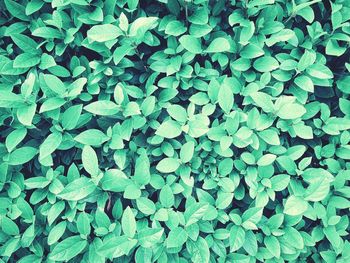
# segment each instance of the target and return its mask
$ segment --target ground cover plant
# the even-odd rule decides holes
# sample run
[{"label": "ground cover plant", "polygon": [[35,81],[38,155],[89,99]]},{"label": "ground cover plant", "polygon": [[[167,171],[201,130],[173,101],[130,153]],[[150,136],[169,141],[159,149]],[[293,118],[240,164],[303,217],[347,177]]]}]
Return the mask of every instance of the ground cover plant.
[{"label": "ground cover plant", "polygon": [[0,262],[34,263],[39,262],[197,262],[250,262],[350,262],[349,224],[350,192],[350,60],[350,1],[346,0],[229,0],[0,0]]}]

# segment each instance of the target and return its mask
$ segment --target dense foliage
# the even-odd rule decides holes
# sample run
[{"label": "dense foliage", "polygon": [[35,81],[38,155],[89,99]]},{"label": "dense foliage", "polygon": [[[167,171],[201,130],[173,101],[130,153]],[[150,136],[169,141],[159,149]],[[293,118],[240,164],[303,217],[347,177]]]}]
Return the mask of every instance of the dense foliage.
[{"label": "dense foliage", "polygon": [[349,223],[350,181],[350,1],[346,0],[139,0],[0,0],[0,262],[32,263],[61,261],[98,263],[103,262],[243,262],[350,262]]}]

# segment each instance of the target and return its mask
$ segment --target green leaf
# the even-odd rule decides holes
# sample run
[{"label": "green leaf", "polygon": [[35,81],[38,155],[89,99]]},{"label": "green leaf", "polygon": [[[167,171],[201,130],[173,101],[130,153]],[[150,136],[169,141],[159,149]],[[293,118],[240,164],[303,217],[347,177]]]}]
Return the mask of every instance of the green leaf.
[{"label": "green leaf", "polygon": [[165,185],[161,190],[159,196],[160,203],[165,207],[169,208],[170,207],[174,205],[174,201],[175,201],[174,195],[169,185]]},{"label": "green leaf", "polygon": [[98,159],[96,153],[92,147],[88,145],[85,145],[82,151],[82,161],[84,169],[92,176],[97,176],[99,173]]},{"label": "green leaf", "polygon": [[201,43],[199,39],[193,36],[189,35],[184,35],[179,38],[179,40],[180,44],[188,51],[195,54],[200,54],[202,51]]},{"label": "green leaf", "polygon": [[81,212],[83,213],[80,213],[77,219],[77,228],[79,233],[86,236],[90,234],[91,230],[90,221],[89,217],[85,212]]},{"label": "green leaf", "polygon": [[66,186],[57,196],[65,200],[74,201],[78,201],[85,198],[86,197],[92,193],[96,188],[96,186],[91,180],[86,177],[82,177],[73,181]]},{"label": "green leaf", "polygon": [[239,249],[243,246],[245,239],[245,232],[243,228],[238,226],[235,226],[235,225],[231,227],[230,232],[229,242],[230,244],[230,251],[231,253],[238,250]]},{"label": "green leaf", "polygon": [[263,210],[262,208],[258,207],[254,207],[250,208],[243,213],[242,218],[243,223],[242,225],[244,228],[253,230],[257,229],[257,226],[256,226],[260,221],[262,216]]},{"label": "green leaf", "polygon": [[187,113],[185,109],[182,106],[178,105],[174,104],[176,105],[170,105],[167,109],[167,111],[171,117],[175,119],[175,120],[179,122],[184,123],[187,121]]},{"label": "green leaf", "polygon": [[279,65],[278,61],[274,58],[270,56],[265,56],[260,58],[259,58],[254,62],[253,66],[257,71],[262,72],[270,72],[277,69],[279,66]]},{"label": "green leaf", "polygon": [[11,92],[3,91],[0,90],[0,108],[16,108],[21,107],[24,105],[24,101],[22,97],[18,95]]},{"label": "green leaf", "polygon": [[130,179],[121,171],[117,169],[108,169],[104,174],[101,180],[101,185],[103,190],[107,191],[118,192],[123,192],[130,183]]},{"label": "green leaf", "polygon": [[344,99],[345,98],[340,98],[339,101],[339,106],[341,111],[346,115],[350,115],[350,100]]},{"label": "green leaf", "polygon": [[285,104],[281,106],[279,110],[277,112],[277,116],[283,119],[294,119],[299,118],[305,114],[306,113],[306,109],[301,105],[296,103],[288,103],[290,104]]},{"label": "green leaf", "polygon": [[104,100],[98,100],[100,101],[93,102],[84,107],[84,111],[85,110],[96,115],[107,116],[111,116],[117,114],[119,111],[119,106],[113,102],[112,101]]},{"label": "green leaf", "polygon": [[52,251],[50,252],[48,256],[50,260],[61,261],[67,261],[75,257],[81,253],[84,250],[88,243],[79,236],[72,236],[65,239],[56,245]]},{"label": "green leaf", "polygon": [[302,198],[294,195],[290,195],[287,199],[285,204],[283,213],[284,213],[291,216],[295,216],[302,215],[308,208],[308,202],[306,201]]},{"label": "green leaf", "polygon": [[267,39],[266,44],[269,47],[274,45],[279,42],[282,42],[287,41],[296,36],[293,30],[289,29],[282,29],[282,30],[274,34],[273,34]]},{"label": "green leaf", "polygon": [[290,176],[286,174],[282,174],[271,177],[271,181],[272,189],[275,191],[281,191],[285,189],[288,185],[290,181]]},{"label": "green leaf", "polygon": [[39,27],[32,31],[32,35],[38,37],[40,37],[46,39],[59,39],[63,38],[63,37],[62,33],[58,30],[50,27],[45,27]]},{"label": "green leaf", "polygon": [[6,147],[8,152],[10,152],[15,149],[16,146],[24,139],[27,134],[27,129],[23,128],[20,128],[13,131],[6,137],[5,144]]},{"label": "green leaf", "polygon": [[33,67],[38,64],[40,63],[40,56],[37,56],[30,53],[25,53],[18,55],[15,59],[13,65],[14,68],[28,68]]},{"label": "green leaf", "polygon": [[10,14],[14,17],[18,18],[19,20],[28,21],[29,21],[29,19],[25,13],[25,8],[21,4],[11,0],[4,0],[4,5],[5,3],[6,8]]},{"label": "green leaf", "polygon": [[28,162],[34,158],[34,157],[38,152],[39,151],[35,148],[27,146],[25,146],[15,150],[10,154],[8,163],[11,165],[20,165]]},{"label": "green leaf", "polygon": [[187,248],[190,254],[191,254],[191,258],[192,262],[197,263],[208,263],[210,258],[210,252],[208,244],[206,240],[200,236],[199,236],[197,240],[195,241],[189,240],[187,244],[188,244]]},{"label": "green leaf", "polygon": [[148,215],[154,214],[156,211],[156,207],[154,203],[149,199],[145,197],[141,197],[137,199],[136,202],[138,208],[143,214]]},{"label": "green leaf", "polygon": [[164,122],[157,128],[156,135],[162,136],[162,137],[171,139],[176,137],[180,136],[182,132],[181,127],[181,125],[175,121],[171,120],[168,120]]},{"label": "green leaf", "polygon": [[153,28],[157,25],[158,17],[138,17],[131,25],[129,31],[129,36],[134,37],[136,37],[139,41],[139,39],[143,39],[144,36],[147,31]]},{"label": "green leaf", "polygon": [[318,79],[329,79],[333,78],[333,74],[331,70],[326,66],[322,64],[313,64],[306,69],[306,72],[311,76]]},{"label": "green leaf", "polygon": [[275,257],[278,258],[280,258],[281,250],[280,244],[278,240],[275,236],[266,236],[264,239],[264,243],[269,252]]},{"label": "green leaf", "polygon": [[228,193],[219,191],[218,194],[217,198],[215,202],[215,204],[218,209],[224,209],[228,207],[232,202],[233,198],[233,193]]},{"label": "green leaf", "polygon": [[304,54],[301,57],[298,63],[297,68],[299,71],[303,71],[314,63],[316,59],[316,53],[312,50],[305,50]]},{"label": "green leaf", "polygon": [[28,3],[25,9],[25,12],[27,16],[31,15],[37,11],[39,11],[44,4],[42,1],[38,0],[33,0],[29,2]]},{"label": "green leaf", "polygon": [[186,27],[179,21],[172,21],[168,23],[165,29],[165,33],[168,35],[177,36],[181,35],[187,31]]},{"label": "green leaf", "polygon": [[128,7],[130,10],[135,10],[137,8],[139,1],[140,0],[129,0],[127,1]]},{"label": "green leaf", "polygon": [[230,44],[226,38],[220,37],[215,39],[209,44],[209,45],[205,52],[210,53],[215,53],[226,52],[230,50]]},{"label": "green leaf", "polygon": [[63,235],[66,229],[67,223],[66,221],[62,221],[53,227],[50,231],[48,235],[47,241],[48,245],[52,245],[56,243]]},{"label": "green leaf", "polygon": [[208,18],[209,20],[208,13],[208,12],[206,8],[202,7],[203,8],[197,8],[189,18],[188,16],[188,19],[191,23],[199,25],[204,25],[208,23]]},{"label": "green leaf", "polygon": [[151,177],[150,170],[150,162],[146,152],[143,151],[140,156],[136,159],[135,168],[134,178],[135,182],[136,182],[141,185],[145,185],[149,183]]},{"label": "green leaf", "polygon": [[311,79],[307,76],[303,75],[304,76],[298,76],[294,81],[295,84],[300,88],[306,91],[310,92],[314,92],[314,85]]},{"label": "green leaf", "polygon": [[27,188],[30,189],[40,188],[44,188],[48,185],[50,184],[50,179],[49,181],[46,177],[40,176],[36,176],[38,177],[34,177],[26,179],[24,183]]},{"label": "green leaf", "polygon": [[79,105],[75,105],[68,108],[62,115],[61,124],[62,122],[62,127],[66,130],[73,130],[77,126],[82,109],[82,105],[80,103]]},{"label": "green leaf", "polygon": [[136,232],[136,222],[135,217],[130,207],[128,205],[124,211],[121,221],[122,231],[123,229],[124,234],[128,236],[130,238],[134,237]]},{"label": "green leaf", "polygon": [[40,108],[39,113],[43,113],[49,111],[54,110],[59,108],[67,102],[65,100],[61,98],[53,97],[54,98],[50,98],[44,101]]},{"label": "green leaf", "polygon": [[62,134],[58,132],[53,132],[55,133],[51,133],[40,146],[39,149],[39,161],[44,159],[49,156],[58,148],[62,141]]},{"label": "green leaf", "polygon": [[32,104],[32,105],[22,107],[18,109],[17,110],[17,117],[20,123],[21,123],[26,126],[31,126],[36,110],[36,104]]},{"label": "green leaf", "polygon": [[33,39],[25,35],[15,33],[17,34],[11,34],[11,38],[19,48],[23,50],[24,52],[34,54],[38,54],[39,52],[38,48],[37,50],[38,45]]},{"label": "green leaf", "polygon": [[171,173],[176,171],[180,165],[180,163],[178,159],[172,158],[164,158],[157,164],[156,169],[161,172],[164,173]]},{"label": "green leaf", "polygon": [[64,84],[59,78],[54,75],[48,74],[44,74],[46,75],[43,75],[46,85],[54,92],[60,95],[64,94],[66,92],[66,88]]},{"label": "green leaf", "polygon": [[163,228],[145,228],[147,229],[142,229],[137,233],[138,240],[141,246],[145,248],[149,248],[152,247],[160,241],[163,234],[164,230]]},{"label": "green leaf", "polygon": [[5,216],[3,216],[0,220],[0,222],[1,228],[4,233],[8,235],[13,235],[11,236],[19,235],[19,229],[15,222],[13,221],[9,218]]},{"label": "green leaf", "polygon": [[258,133],[259,137],[261,138],[267,143],[271,145],[280,145],[280,140],[278,134],[275,130],[271,129],[267,129]]},{"label": "green leaf", "polygon": [[166,241],[166,244],[167,248],[171,248],[180,247],[185,243],[188,237],[188,235],[186,231],[182,228],[180,227],[176,227],[169,232],[168,237]]},{"label": "green leaf", "polygon": [[245,21],[245,23],[242,23],[243,25],[240,35],[240,39],[239,40],[240,44],[245,45],[247,45],[248,44],[250,39],[253,37],[255,30],[255,23],[252,21]]},{"label": "green leaf", "polygon": [[261,92],[256,92],[252,94],[249,94],[257,106],[261,107],[265,112],[271,112],[274,110],[274,106],[272,101],[272,97],[269,95],[265,93]]},{"label": "green leaf", "polygon": [[123,34],[123,33],[117,26],[110,24],[106,24],[102,25],[96,25],[87,31],[87,35],[91,42],[95,41],[98,42],[104,42],[117,39],[117,38]]},{"label": "green leaf", "polygon": [[186,222],[185,226],[189,226],[197,222],[204,216],[208,209],[208,204],[204,203],[195,203],[185,209],[184,217]]},{"label": "green leaf", "polygon": [[85,145],[96,146],[100,146],[111,138],[107,137],[102,131],[95,129],[90,129],[82,132],[74,138],[74,140],[80,143]]},{"label": "green leaf", "polygon": [[234,99],[233,93],[231,89],[228,85],[222,85],[220,88],[218,95],[218,103],[225,113],[229,113],[233,107]]},{"label": "green leaf", "polygon": [[195,146],[193,141],[188,141],[190,142],[187,142],[183,145],[182,146],[180,152],[180,158],[183,163],[185,163],[190,162],[193,156],[194,152],[194,146]]},{"label": "green leaf", "polygon": [[133,48],[128,45],[123,45],[121,46],[116,48],[114,52],[113,53],[113,61],[115,65],[118,65],[119,63],[132,49]]},{"label": "green leaf", "polygon": [[306,190],[304,195],[304,199],[307,201],[312,201],[314,202],[321,201],[326,198],[330,190],[330,182],[334,180],[331,179],[326,177],[319,177],[316,182],[312,182]]},{"label": "green leaf", "polygon": [[265,54],[265,53],[262,48],[257,45],[251,43],[245,46],[244,47],[240,53],[241,57],[248,59],[251,59],[259,57]]}]

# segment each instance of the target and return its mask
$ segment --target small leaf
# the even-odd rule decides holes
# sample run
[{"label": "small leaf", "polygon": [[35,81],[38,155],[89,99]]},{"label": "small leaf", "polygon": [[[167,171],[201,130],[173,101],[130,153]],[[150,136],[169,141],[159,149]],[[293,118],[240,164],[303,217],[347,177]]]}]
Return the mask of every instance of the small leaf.
[{"label": "small leaf", "polygon": [[57,196],[65,200],[73,201],[77,201],[83,199],[93,192],[96,188],[96,186],[91,180],[86,177],[81,177],[68,184]]},{"label": "small leaf", "polygon": [[76,222],[79,233],[86,236],[90,234],[91,230],[90,221],[89,217],[85,212],[81,212],[83,213],[80,213],[77,219],[77,222]]},{"label": "small leaf", "polygon": [[20,165],[29,162],[38,152],[39,151],[35,148],[27,146],[25,146],[20,148],[19,148],[14,151],[10,154],[9,162],[7,162],[11,165]]},{"label": "small leaf", "polygon": [[231,89],[228,85],[222,85],[220,88],[218,95],[218,103],[225,113],[229,113],[231,110],[233,106],[234,101],[234,97],[233,93]]},{"label": "small leaf", "polygon": [[168,23],[165,29],[165,33],[168,35],[178,36],[186,32],[186,27],[179,21],[172,21]]},{"label": "small leaf", "polygon": [[275,70],[279,67],[279,65],[278,61],[274,58],[270,56],[265,56],[260,58],[259,58],[254,62],[253,66],[257,71],[262,72],[269,72]]},{"label": "small leaf", "polygon": [[284,207],[284,213],[291,216],[295,216],[302,215],[308,209],[308,205],[307,201],[306,201],[300,197],[298,197],[294,195],[290,195],[287,200]]},{"label": "small leaf", "polygon": [[38,64],[40,63],[40,56],[34,55],[30,53],[25,53],[18,55],[15,59],[13,65],[14,68],[28,68],[33,67]]},{"label": "small leaf", "polygon": [[333,78],[333,74],[331,70],[326,66],[322,64],[314,64],[310,66],[309,66],[306,71],[311,76],[320,79],[329,79]]},{"label": "small leaf", "polygon": [[39,149],[39,161],[44,159],[48,156],[49,156],[58,148],[62,141],[62,134],[58,132],[53,132],[55,133],[51,133],[40,146]]},{"label": "small leaf", "polygon": [[301,105],[296,103],[291,103],[287,104],[284,104],[277,112],[277,116],[283,119],[294,119],[299,118],[305,114],[306,113],[306,109]]},{"label": "small leaf", "polygon": [[199,39],[190,35],[183,35],[183,36],[179,38],[179,41],[184,48],[190,52],[196,54],[200,54],[202,51],[201,43]]},{"label": "small leaf", "polygon": [[44,77],[45,82],[50,89],[56,93],[60,95],[65,93],[66,89],[64,84],[59,78],[54,75],[49,74],[45,74]]},{"label": "small leaf", "polygon": [[190,142],[187,142],[183,145],[182,146],[180,152],[180,158],[183,163],[187,163],[188,162],[192,159],[194,152],[194,142],[192,141],[188,141]]},{"label": "small leaf", "polygon": [[281,248],[280,249],[280,244],[278,240],[275,236],[266,236],[264,239],[264,243],[269,252],[275,257],[278,258],[280,258]]},{"label": "small leaf", "polygon": [[102,131],[95,129],[90,129],[82,132],[74,138],[74,140],[80,143],[85,145],[96,146],[100,146],[104,143],[109,140],[109,137],[105,135]]},{"label": "small leaf", "polygon": [[171,173],[177,170],[177,169],[180,165],[180,163],[178,159],[170,158],[164,158],[157,164],[156,169],[161,172],[164,173]]},{"label": "small leaf", "polygon": [[136,222],[135,217],[130,207],[128,206],[124,211],[121,221],[122,229],[124,233],[125,234],[130,238],[134,237],[134,236],[136,232]]},{"label": "small leaf", "polygon": [[165,185],[161,190],[159,196],[160,201],[163,206],[168,208],[174,205],[174,195],[169,185]]},{"label": "small leaf", "polygon": [[105,172],[105,173],[100,182],[101,182],[102,189],[106,191],[117,192],[124,192],[126,188],[131,182],[129,178],[121,171],[117,169],[110,169]]},{"label": "small leaf", "polygon": [[182,228],[180,227],[176,227],[170,231],[168,237],[166,241],[166,244],[167,248],[171,248],[180,247],[185,243],[188,237],[188,235],[186,231]]},{"label": "small leaf", "polygon": [[98,100],[100,101],[93,102],[84,107],[84,110],[97,115],[105,116],[109,116],[117,114],[119,111],[119,106],[113,102],[112,101],[104,100]]},{"label": "small leaf", "polygon": [[230,251],[231,253],[238,250],[239,249],[243,246],[245,239],[245,232],[243,228],[238,226],[235,226],[235,225],[231,227],[229,240],[230,246]]},{"label": "small leaf", "polygon": [[205,52],[210,53],[216,53],[225,52],[230,50],[230,44],[226,38],[220,37],[213,40],[205,51]]},{"label": "small leaf", "polygon": [[306,91],[310,92],[314,92],[314,85],[311,79],[307,76],[303,75],[304,76],[298,76],[294,81],[295,84],[300,88]]},{"label": "small leaf", "polygon": [[48,256],[50,260],[59,261],[67,261],[75,257],[81,253],[87,245],[88,244],[86,240],[82,240],[80,236],[72,236],[65,239],[56,245],[52,251],[50,252]]},{"label": "small leaf", "polygon": [[82,162],[85,170],[92,176],[97,176],[99,173],[98,159],[96,153],[92,147],[88,145],[85,145],[82,151]]},{"label": "small leaf", "polygon": [[100,42],[104,42],[116,39],[121,35],[123,34],[121,30],[116,26],[111,24],[106,24],[102,25],[96,25],[87,31],[87,35],[90,40],[93,41]]},{"label": "small leaf", "polygon": [[157,128],[156,135],[162,136],[162,137],[171,139],[177,137],[182,134],[181,125],[176,122],[172,120],[168,120],[164,122]]}]

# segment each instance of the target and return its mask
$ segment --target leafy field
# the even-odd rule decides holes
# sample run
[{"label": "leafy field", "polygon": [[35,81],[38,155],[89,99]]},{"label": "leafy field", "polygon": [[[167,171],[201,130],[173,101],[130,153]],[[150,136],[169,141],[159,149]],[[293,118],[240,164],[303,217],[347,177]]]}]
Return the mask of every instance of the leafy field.
[{"label": "leafy field", "polygon": [[349,223],[350,204],[350,0],[342,0],[47,0],[0,0],[0,262],[32,263],[43,262],[73,262],[200,263],[309,262],[350,263]]}]

